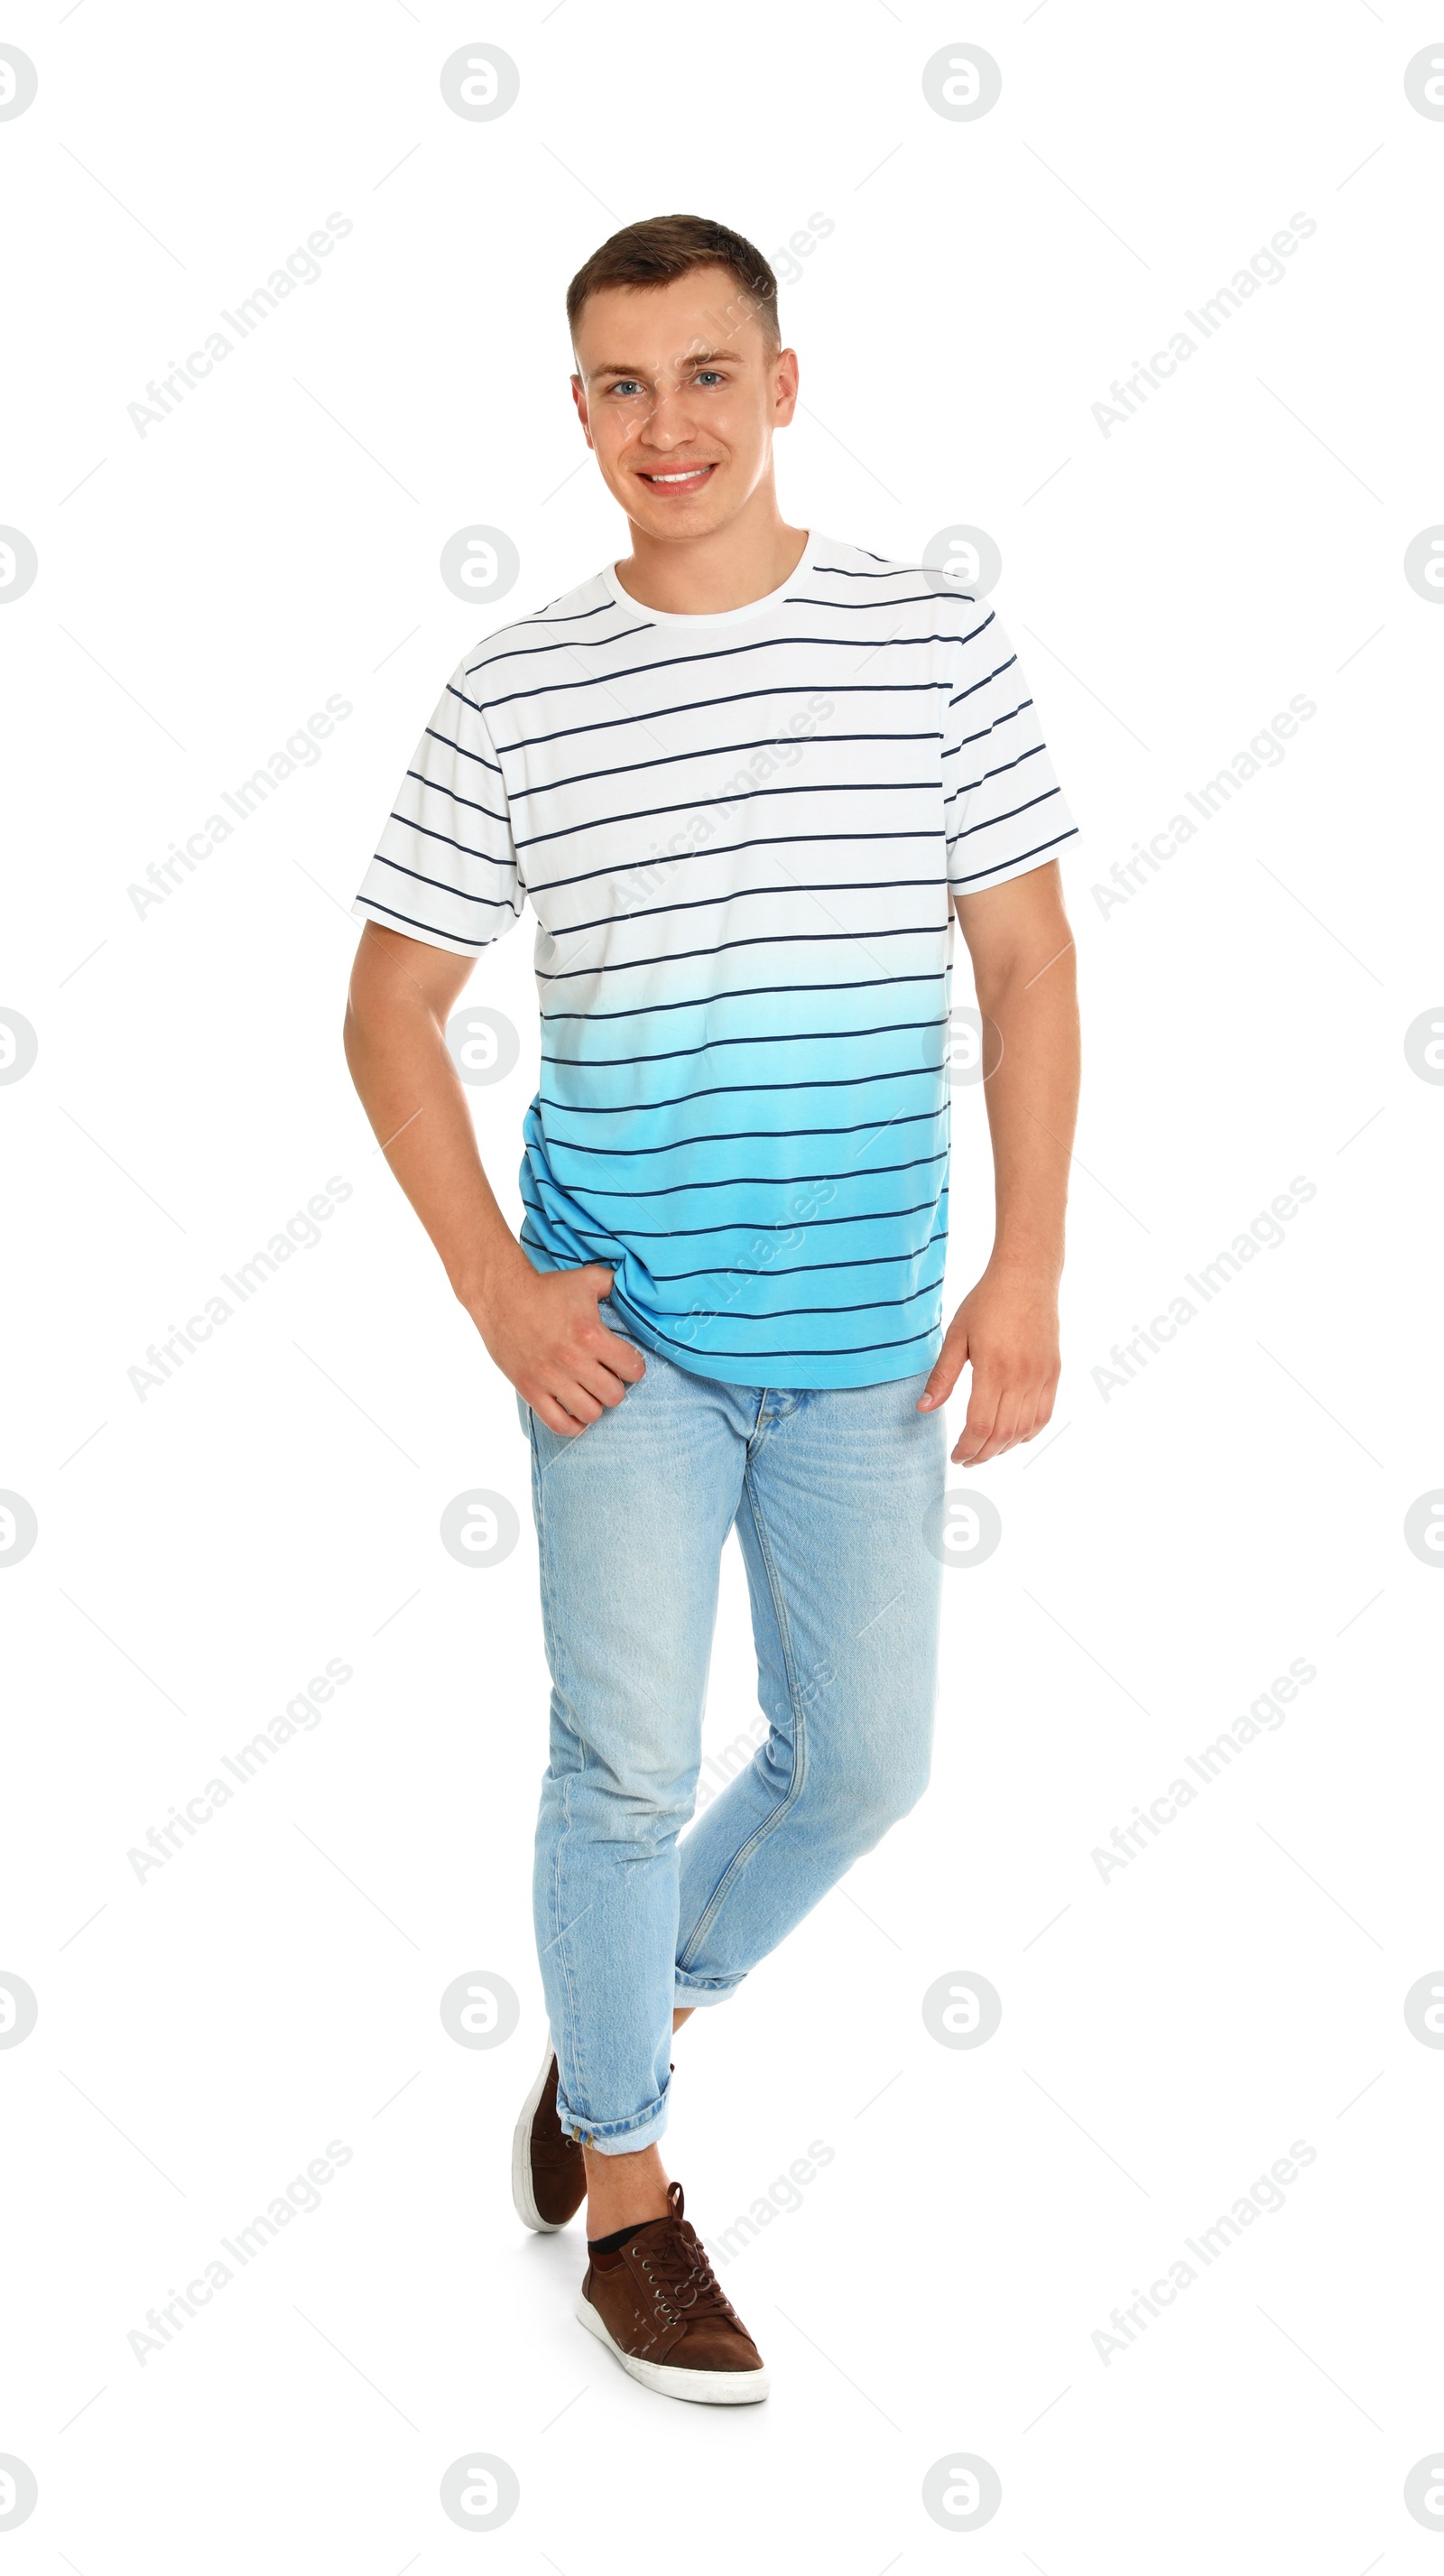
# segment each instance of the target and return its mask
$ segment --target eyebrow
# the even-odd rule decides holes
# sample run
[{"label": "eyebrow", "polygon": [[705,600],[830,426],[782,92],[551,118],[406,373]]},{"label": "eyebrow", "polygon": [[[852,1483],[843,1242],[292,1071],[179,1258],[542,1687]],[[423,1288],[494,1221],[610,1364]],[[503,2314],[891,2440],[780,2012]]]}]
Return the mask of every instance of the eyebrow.
[{"label": "eyebrow", "polygon": [[[723,363],[738,365],[746,363],[735,348],[687,352],[678,363],[685,368],[711,367]],[[595,367],[590,371],[593,377],[614,376],[644,378],[647,371],[641,365],[604,363]]]}]

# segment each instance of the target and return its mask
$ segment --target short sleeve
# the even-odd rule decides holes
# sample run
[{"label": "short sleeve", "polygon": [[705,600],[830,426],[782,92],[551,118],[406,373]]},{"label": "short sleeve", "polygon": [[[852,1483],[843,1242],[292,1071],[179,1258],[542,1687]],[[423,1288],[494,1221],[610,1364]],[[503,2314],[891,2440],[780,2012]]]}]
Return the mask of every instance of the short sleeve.
[{"label": "short sleeve", "polygon": [[359,916],[440,948],[472,956],[511,928],[520,917],[523,898],[502,769],[466,662],[453,673],[411,760],[352,909]]},{"label": "short sleeve", "polygon": [[1012,645],[988,599],[980,598],[964,604],[964,621],[952,664],[955,675],[945,713],[943,761],[948,879],[954,893],[977,892],[1061,857],[1078,828],[1065,802],[1041,732],[1031,693]]}]

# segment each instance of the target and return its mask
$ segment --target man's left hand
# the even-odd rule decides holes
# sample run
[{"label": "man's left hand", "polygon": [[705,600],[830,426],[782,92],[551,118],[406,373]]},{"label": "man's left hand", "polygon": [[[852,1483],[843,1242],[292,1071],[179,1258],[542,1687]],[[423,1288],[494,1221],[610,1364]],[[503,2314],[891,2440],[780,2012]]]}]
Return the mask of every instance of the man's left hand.
[{"label": "man's left hand", "polygon": [[966,1420],[951,1461],[977,1467],[1036,1436],[1051,1418],[1060,1371],[1059,1333],[1056,1282],[1027,1271],[996,1269],[990,1265],[955,1314],[917,1409],[936,1410],[947,1401],[965,1364],[971,1364],[972,1376]]}]

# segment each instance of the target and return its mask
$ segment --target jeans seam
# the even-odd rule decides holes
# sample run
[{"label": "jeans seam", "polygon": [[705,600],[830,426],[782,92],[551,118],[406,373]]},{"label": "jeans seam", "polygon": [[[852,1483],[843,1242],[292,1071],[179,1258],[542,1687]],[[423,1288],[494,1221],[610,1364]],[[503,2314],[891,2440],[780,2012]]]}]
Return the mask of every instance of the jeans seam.
[{"label": "jeans seam", "polygon": [[[552,1946],[558,1951],[558,1970],[567,1995],[571,2045],[577,2060],[578,2083],[586,2090],[585,2068],[581,2060],[579,2038],[580,2020],[574,1983],[562,1944],[565,1936],[561,1882],[562,1853],[571,1827],[569,1795],[571,1774],[563,1774],[560,1784],[561,1821],[552,1861],[553,1921],[559,1928],[553,1932]],[[563,1687],[556,1669],[564,1661],[549,1576],[542,1485],[543,1473],[536,1436],[535,1413],[528,1407],[528,1426],[532,1458],[544,1629],[556,1689]]]},{"label": "jeans seam", "polygon": [[686,1974],[686,1962],[714,1921],[733,1881],[754,1850],[776,1829],[801,1794],[807,1771],[806,1720],[797,1687],[789,1623],[765,1522],[756,1494],[749,1460],[744,1476],[744,1489],[751,1505],[758,1543],[781,1642],[788,1698],[793,1722],[791,1777],[785,1792],[732,1856],[684,1944],[679,1944],[676,1967]]}]

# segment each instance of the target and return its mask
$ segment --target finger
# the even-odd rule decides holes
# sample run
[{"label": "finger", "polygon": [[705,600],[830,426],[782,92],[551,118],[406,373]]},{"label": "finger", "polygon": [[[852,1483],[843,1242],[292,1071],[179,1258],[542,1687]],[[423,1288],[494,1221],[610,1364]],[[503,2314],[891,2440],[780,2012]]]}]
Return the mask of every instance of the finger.
[{"label": "finger", "polygon": [[555,1390],[558,1400],[572,1418],[575,1428],[584,1429],[599,1418],[605,1408],[602,1400],[591,1392],[578,1380],[562,1380]]},{"label": "finger", "polygon": [[916,1410],[935,1410],[946,1402],[968,1357],[967,1329],[955,1327],[950,1329],[938,1358],[930,1374]]},{"label": "finger", "polygon": [[627,1391],[627,1382],[598,1359],[583,1358],[574,1363],[574,1382],[609,1410],[619,1404]]},{"label": "finger", "polygon": [[599,1356],[611,1372],[628,1383],[637,1383],[645,1373],[645,1362],[641,1354],[635,1347],[599,1323],[596,1329],[601,1338],[595,1345]]},{"label": "finger", "polygon": [[524,1399],[543,1424],[557,1436],[572,1437],[585,1428],[586,1424],[573,1418],[552,1394],[539,1390],[534,1396]]},{"label": "finger", "polygon": [[1026,1430],[1020,1429],[1018,1436],[1020,1441],[1032,1440],[1045,1428],[1052,1416],[1056,1396],[1057,1378],[1043,1381],[1037,1392],[1030,1421]]},{"label": "finger", "polygon": [[1000,1391],[985,1383],[980,1386],[975,1376],[963,1430],[953,1454],[956,1461],[971,1464],[977,1461],[991,1436],[996,1418]]}]

